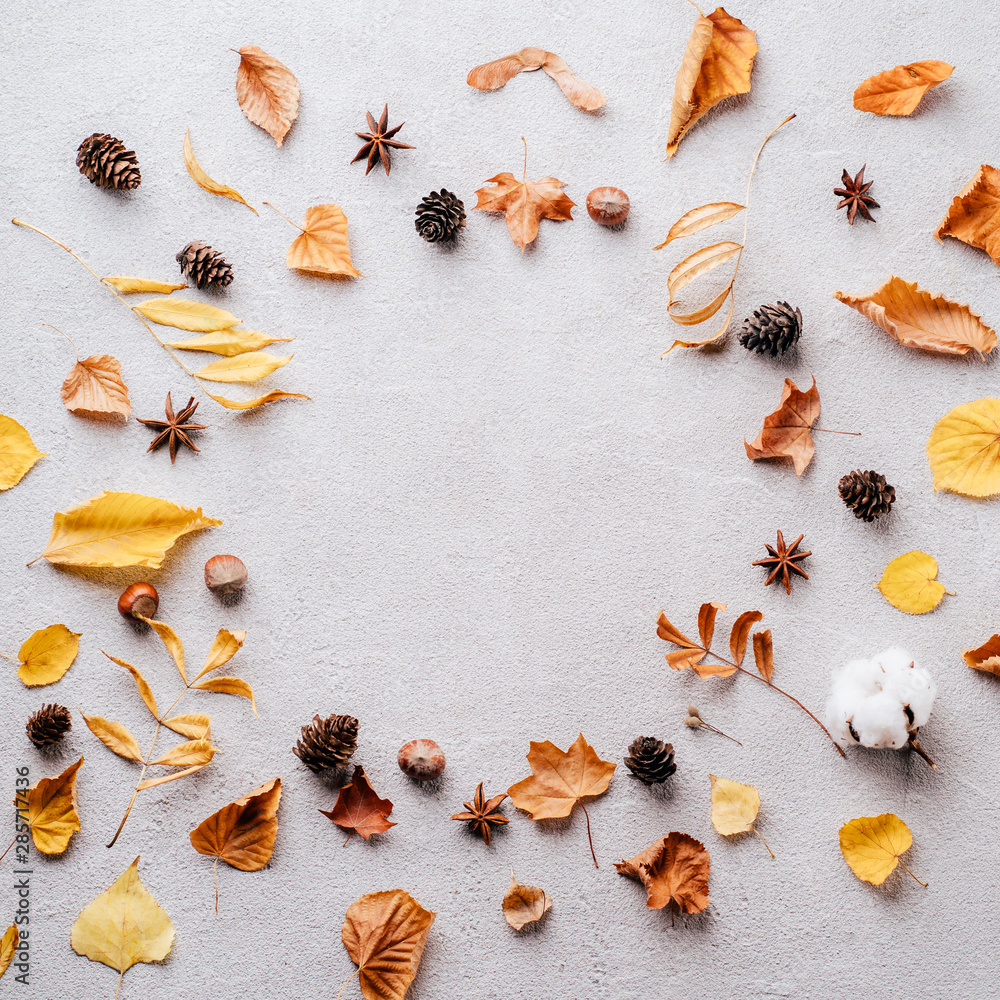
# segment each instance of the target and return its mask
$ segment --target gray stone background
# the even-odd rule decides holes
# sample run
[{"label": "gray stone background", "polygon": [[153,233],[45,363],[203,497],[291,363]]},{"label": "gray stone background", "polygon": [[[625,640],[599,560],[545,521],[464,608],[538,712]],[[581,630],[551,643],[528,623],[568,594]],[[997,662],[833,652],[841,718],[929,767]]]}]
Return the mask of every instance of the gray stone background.
[{"label": "gray stone background", "polygon": [[[82,828],[63,857],[35,860],[30,989],[2,980],[0,996],[112,996],[116,974],[71,952],[68,930],[79,911],[141,853],[141,877],[177,927],[168,961],[128,972],[122,997],[333,997],[353,968],[339,940],[345,908],[364,892],[401,886],[438,914],[411,997],[512,998],[982,997],[993,962],[997,889],[997,682],[966,669],[959,654],[996,631],[997,505],[934,492],[923,446],[934,422],[954,405],[995,393],[995,364],[908,352],[830,296],[871,291],[892,272],[969,303],[992,325],[1000,321],[996,266],[981,252],[931,235],[953,196],[997,151],[995,19],[973,2],[738,3],[731,11],[759,33],[752,94],[714,110],[663,163],[673,81],[695,12],[683,2],[533,3],[42,3],[10,2],[2,22],[3,209],[53,233],[103,273],[173,278],[175,252],[195,238],[227,251],[237,277],[221,302],[253,328],[294,339],[295,360],[266,383],[313,397],[238,416],[202,402],[201,454],[146,454],[146,427],[110,428],[69,415],[58,397],[73,351],[44,322],[61,327],[86,354],[118,356],[137,416],[158,417],[167,391],[183,402],[194,385],[117,301],[64,252],[27,230],[3,226],[1,411],[23,422],[46,457],[0,501],[0,650],[13,656],[30,631],[58,621],[83,634],[78,661],[56,686],[30,691],[3,667],[0,745],[7,787],[24,763],[35,781],[86,755],[78,782]],[[136,491],[203,508],[225,524],[180,542],[151,578],[194,663],[222,625],[249,631],[233,668],[256,688],[259,722],[241,699],[201,696],[223,752],[203,774],[143,794],[116,848],[104,849],[126,804],[135,769],[103,748],[78,719],[61,757],[47,761],[25,741],[23,720],[45,700],[116,718],[147,742],[151,725],[130,680],[100,649],[139,664],[163,699],[177,677],[157,638],[133,631],[114,610],[120,588],[143,573],[24,568],[43,549],[54,513],[106,489]],[[660,606],[686,628],[705,599],[761,609],[775,636],[776,680],[819,710],[834,665],[900,643],[935,673],[940,696],[921,738],[940,770],[904,753],[853,751],[843,761],[795,706],[747,678],[704,682],[668,671],[653,626]],[[702,202],[740,199],[759,139],[791,111],[798,115],[765,149],[757,173],[734,325],[759,304],[785,298],[802,308],[805,334],[793,359],[759,360],[731,341],[719,352],[661,354],[678,330],[666,318],[666,273],[700,238],[652,253],[678,215]],[[637,733],[674,741],[679,771],[661,795],[618,773],[590,810],[600,870],[590,862],[583,815],[537,825],[515,811],[489,851],[449,817],[483,780],[490,794],[527,775],[528,740],[549,738],[565,748],[581,730],[603,758],[618,760]],[[500,217],[474,212],[454,250],[422,243],[411,222],[419,197],[444,184],[471,205],[487,176],[521,169],[525,135],[529,177],[558,176],[579,206],[571,223],[542,222],[537,244],[520,254]],[[360,760],[399,824],[376,842],[350,841],[318,813],[336,799],[289,751],[301,724],[335,710],[361,718]],[[219,866],[220,913],[214,915],[211,861],[193,852],[186,835],[204,816],[277,774],[285,785],[273,864],[254,875]],[[713,857],[708,911],[673,921],[612,867],[672,829],[702,838]],[[783,463],[748,463],[742,446],[777,403],[786,374],[805,387],[813,373],[822,396],[822,427],[862,431],[862,438],[817,434],[816,460],[799,480]],[[301,113],[282,149],[244,118],[235,99],[236,47],[254,43],[288,64],[302,85]],[[353,260],[367,278],[339,284],[286,271],[283,255],[296,232],[260,202],[266,198],[297,220],[310,205],[334,200],[347,211]],[[836,831],[850,817],[896,811],[914,832],[908,862],[928,888],[897,871],[880,890],[857,880],[841,859]],[[608,96],[602,113],[578,112],[540,72],[487,95],[465,85],[470,67],[528,44],[553,50]],[[957,68],[909,119],[878,118],[852,109],[854,86],[882,68],[933,57]],[[890,559],[915,547],[935,555],[952,596],[926,617],[903,616],[871,588]],[[139,153],[143,186],[124,198],[92,187],[74,168],[76,145],[93,131],[113,132]],[[725,841],[709,824],[709,772],[756,784],[773,862],[754,837]],[[854,521],[836,496],[837,478],[856,467],[881,469],[899,493],[892,515],[873,526]],[[389,177],[350,163],[365,113],[386,103],[406,142]],[[750,565],[777,530],[805,536],[810,577],[785,596]],[[499,913],[512,863],[519,879],[546,887],[555,905],[540,928],[517,936]],[[436,738],[449,758],[439,789],[419,789],[396,769],[395,750],[414,735]],[[243,602],[224,608],[202,585],[203,561],[232,550],[251,570]],[[830,189],[867,162],[879,222],[848,227]],[[624,231],[599,229],[581,207],[590,188],[620,185],[634,204]],[[180,154],[186,127],[203,167],[260,206],[261,216],[195,187]],[[681,724],[688,701],[744,747]],[[740,239],[740,217],[707,236]]]}]

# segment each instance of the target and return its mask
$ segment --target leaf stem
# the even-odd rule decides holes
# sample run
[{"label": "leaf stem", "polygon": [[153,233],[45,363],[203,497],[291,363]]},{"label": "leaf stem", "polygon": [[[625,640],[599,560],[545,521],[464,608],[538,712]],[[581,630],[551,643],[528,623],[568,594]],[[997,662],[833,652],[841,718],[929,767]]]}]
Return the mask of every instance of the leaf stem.
[{"label": "leaf stem", "polygon": [[729,739],[742,747],[742,743],[711,724],[709,724],[703,720],[699,720],[700,727]]},{"label": "leaf stem", "polygon": [[838,430],[830,430],[823,428],[811,427],[810,432],[818,432],[831,433],[852,436],[862,436],[861,432],[849,432]]},{"label": "leaf stem", "polygon": [[3,859],[12,847],[13,847],[17,840],[17,835],[15,835],[7,849],[3,853],[0,857],[0,862]]},{"label": "leaf stem", "polygon": [[755,826],[751,826],[751,828],[756,835],[757,835],[764,845],[770,854],[770,855],[773,860],[776,856],[762,836],[756,828]]},{"label": "leaf stem", "polygon": [[595,866],[599,868],[599,866],[594,849],[592,839],[590,822],[589,818],[589,814],[584,804],[581,800],[579,803],[585,815],[586,819],[588,838]]},{"label": "leaf stem", "polygon": [[213,876],[215,891],[215,910],[217,916],[218,914],[218,905],[219,899],[217,875],[217,869],[219,857],[217,855],[213,867]]},{"label": "leaf stem", "polygon": [[43,326],[47,326],[59,333],[69,342],[76,352],[77,361],[79,362],[79,350],[75,344],[63,331],[51,324],[47,323],[43,323]]},{"label": "leaf stem", "polygon": [[265,200],[262,203],[272,208],[278,215],[295,228],[298,229],[305,234],[306,230],[299,226],[281,212],[271,203]]},{"label": "leaf stem", "polygon": [[527,148],[525,136],[521,136],[524,147],[524,170],[523,175],[522,184],[526,184],[526,176],[527,154]]},{"label": "leaf stem", "polygon": [[921,886],[927,887],[929,883],[922,882],[908,867],[902,859],[898,859],[900,864]]},{"label": "leaf stem", "polygon": [[354,977],[359,974],[360,970],[360,966],[352,972],[351,976],[346,980],[337,996],[337,1000],[341,1000],[344,991]]}]

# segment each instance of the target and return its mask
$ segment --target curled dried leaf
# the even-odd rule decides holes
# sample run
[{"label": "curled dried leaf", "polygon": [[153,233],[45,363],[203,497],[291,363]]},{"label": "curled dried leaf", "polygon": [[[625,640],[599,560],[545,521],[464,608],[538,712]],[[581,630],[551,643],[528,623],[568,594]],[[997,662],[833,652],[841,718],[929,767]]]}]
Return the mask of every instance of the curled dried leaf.
[{"label": "curled dried leaf", "polygon": [[943,236],[950,236],[976,248],[984,250],[996,264],[1000,264],[1000,170],[987,164],[982,164],[974,176],[952,201],[947,213],[935,232],[935,237],[940,241]]},{"label": "curled dried leaf", "polygon": [[994,634],[987,642],[976,648],[964,651],[963,658],[966,664],[971,668],[1000,677],[1000,635]]},{"label": "curled dried leaf", "polygon": [[540,920],[552,906],[552,900],[546,892],[537,886],[521,885],[517,882],[512,870],[512,883],[503,897],[502,909],[506,922],[515,930],[520,930],[530,923]]},{"label": "curled dried leaf", "polygon": [[89,418],[125,422],[131,411],[128,390],[121,377],[121,365],[116,359],[108,355],[98,355],[77,361],[67,376],[61,388],[61,398],[67,409],[76,415]]},{"label": "curled dried leaf", "polygon": [[854,92],[853,104],[856,109],[878,115],[907,116],[914,111],[927,91],[944,81],[952,74],[954,67],[942,61],[926,60],[896,67],[879,73],[860,84]]},{"label": "curled dried leaf", "polygon": [[730,202],[718,202],[700,206],[688,211],[672,225],[665,240],[652,249],[659,250],[665,247],[674,240],[682,238],[704,230],[729,219],[743,210],[745,206]]},{"label": "curled dried leaf", "polygon": [[300,393],[291,393],[280,390],[272,390],[266,394],[247,401],[237,401],[209,393],[206,394],[227,409],[236,410],[244,410],[253,409],[266,404],[283,399],[301,399],[309,401],[310,397]]},{"label": "curled dried leaf", "polygon": [[73,834],[81,829],[77,808],[76,776],[85,758],[81,757],[77,762],[53,778],[42,778],[27,791],[27,821],[36,848],[44,854],[57,855],[65,851]]},{"label": "curled dried leaf", "polygon": [[773,675],[773,655],[772,634],[770,629],[753,634],[753,647],[756,665],[759,672],[769,685]]},{"label": "curled dried leaf", "polygon": [[617,873],[639,880],[647,889],[647,906],[652,909],[662,909],[673,901],[681,913],[700,913],[708,906],[708,884],[710,865],[709,854],[702,843],[689,835],[673,831],[629,860],[615,863]]},{"label": "curled dried leaf", "polygon": [[791,379],[785,378],[783,393],[777,410],[765,417],[762,429],[753,443],[744,442],[747,457],[752,460],[791,457],[797,476],[801,475],[811,462],[814,452],[814,443],[810,432],[820,413],[820,400],[814,376],[812,386],[805,392],[800,391]]},{"label": "curled dried leaf", "polygon": [[742,665],[744,659],[750,632],[753,625],[762,620],[763,616],[760,611],[749,611],[741,614],[733,624],[730,637],[730,648],[733,660],[737,665]]},{"label": "curled dried leaf", "polygon": [[198,163],[191,148],[189,130],[185,132],[183,148],[184,161],[188,173],[199,186],[210,193],[242,203],[257,215],[256,209],[246,201],[240,193],[228,186],[213,180]]}]

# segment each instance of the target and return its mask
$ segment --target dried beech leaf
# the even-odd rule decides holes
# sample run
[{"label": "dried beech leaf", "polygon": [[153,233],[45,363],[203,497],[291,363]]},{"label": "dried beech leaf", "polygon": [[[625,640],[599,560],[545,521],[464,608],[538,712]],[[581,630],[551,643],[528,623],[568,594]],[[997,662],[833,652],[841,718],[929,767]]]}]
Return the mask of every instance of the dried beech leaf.
[{"label": "dried beech leaf", "polygon": [[529,47],[512,54],[475,67],[468,75],[467,83],[479,90],[488,91],[500,89],[516,75],[523,71],[544,70],[560,87],[568,99],[577,107],[590,111],[603,107],[606,102],[603,94],[596,88],[576,76],[560,56],[537,48]]},{"label": "dried beech leaf", "polygon": [[266,352],[252,352],[230,357],[224,357],[210,363],[194,373],[196,377],[216,382],[231,383],[246,383],[256,381],[271,374],[291,361],[293,356],[278,357]]},{"label": "dried beech leaf", "polygon": [[102,650],[109,659],[128,670],[135,680],[142,700],[156,720],[159,721],[159,714],[155,698],[149,685],[138,669],[125,661],[111,655]]},{"label": "dried beech leaf", "polygon": [[183,149],[184,162],[190,176],[203,189],[213,194],[231,199],[243,204],[257,215],[257,210],[238,193],[235,189],[215,181],[208,175],[198,163],[191,148],[188,128],[185,134]]},{"label": "dried beech leaf", "polygon": [[749,611],[743,613],[737,618],[732,627],[730,639],[730,648],[733,660],[737,665],[742,665],[745,655],[750,632],[753,625],[762,620],[763,614],[758,611]]},{"label": "dried beech leaf", "polygon": [[28,687],[48,685],[57,681],[67,672],[78,654],[80,633],[72,633],[64,624],[56,624],[34,632],[21,646],[18,655],[20,663],[17,676]]},{"label": "dried beech leaf", "polygon": [[810,432],[820,413],[820,400],[814,376],[811,388],[804,393],[799,390],[791,379],[786,378],[779,408],[764,419],[763,428],[753,443],[745,443],[746,456],[752,460],[787,457],[792,459],[797,477],[807,468],[814,454],[814,445]]},{"label": "dried beech leaf", "polygon": [[361,765],[356,765],[349,785],[341,787],[336,804],[331,811],[318,810],[337,825],[349,831],[348,840],[351,832],[356,832],[367,841],[374,834],[380,834],[397,824],[386,819],[393,809],[393,804],[390,800],[379,798],[370,783]]},{"label": "dried beech leaf", "polygon": [[773,675],[773,647],[771,629],[753,634],[753,648],[756,665],[760,673],[769,685]]},{"label": "dried beech leaf", "polygon": [[19,940],[19,931],[17,926],[12,923],[0,937],[0,977],[2,977],[12,961],[18,946]]},{"label": "dried beech leaf", "polygon": [[908,282],[896,276],[892,276],[873,292],[864,296],[852,296],[836,291],[833,296],[865,316],[904,346],[945,354],[964,355],[974,349],[981,358],[996,347],[997,335],[968,306],[944,296],[921,289],[915,282]]},{"label": "dried beech leaf", "polygon": [[681,913],[700,913],[707,907],[709,901],[708,888],[710,857],[703,844],[687,834],[671,832],[631,859],[615,863],[618,873],[639,880],[647,890],[647,907],[660,910],[673,900]]},{"label": "dried beech leaf", "polygon": [[704,603],[699,610],[699,632],[702,637],[702,646],[694,642],[683,635],[667,620],[662,609],[659,615],[657,629],[657,635],[661,638],[682,648],[664,654],[671,669],[680,670],[691,669],[702,679],[713,676],[728,677],[735,673],[737,668],[733,665],[722,663],[706,663],[702,662],[707,653],[714,630],[714,622],[717,611],[726,609],[725,603]]},{"label": "dried beech leaf", "polygon": [[200,713],[189,713],[169,718],[163,721],[163,725],[175,732],[192,740],[205,739],[208,735],[211,721],[210,716]]},{"label": "dried beech leaf", "polygon": [[87,726],[100,740],[107,747],[119,756],[141,763],[143,759],[139,744],[126,728],[119,723],[97,716],[88,716],[81,712]]},{"label": "dried beech leaf", "polygon": [[131,411],[127,388],[120,375],[121,365],[116,359],[108,355],[99,355],[77,361],[66,378],[61,389],[61,399],[68,410],[78,416],[125,422]]},{"label": "dried beech leaf", "polygon": [[26,429],[13,418],[0,414],[0,492],[9,489],[18,483],[41,457],[45,457],[46,453],[38,451]]},{"label": "dried beech leaf", "polygon": [[485,183],[496,184],[494,188],[482,188],[476,191],[478,201],[474,208],[486,211],[504,212],[509,233],[513,241],[523,249],[537,237],[540,220],[544,218],[556,221],[572,221],[571,209],[575,204],[562,190],[564,183],[553,177],[545,177],[536,182],[517,181],[513,174],[505,172],[488,179]]},{"label": "dried beech leaf", "polygon": [[927,91],[951,76],[954,67],[942,61],[928,60],[905,65],[900,65],[877,74],[865,80],[854,92],[853,105],[858,110],[878,115],[907,116],[914,111]]},{"label": "dried beech leaf", "polygon": [[183,341],[168,342],[165,346],[176,349],[209,352],[229,357],[263,350],[272,344],[280,342],[290,342],[295,338],[276,338],[254,331],[231,328]]},{"label": "dried beech leaf", "polygon": [[971,668],[1000,677],[1000,635],[994,634],[988,641],[979,647],[964,651],[963,658],[966,664]]},{"label": "dried beech leaf", "polygon": [[208,673],[228,663],[240,649],[245,641],[246,631],[242,630],[234,632],[224,628],[219,630],[207,656],[206,661],[200,673],[196,676],[195,681],[199,680]]},{"label": "dried beech leaf", "polygon": [[192,300],[163,298],[157,298],[148,300],[133,307],[133,310],[155,323],[194,332],[208,333],[230,328],[243,322],[227,311],[205,303]]},{"label": "dried beech leaf", "polygon": [[939,242],[943,236],[950,236],[976,248],[984,250],[996,264],[1000,264],[1000,171],[984,163],[969,182],[953,200],[945,217],[934,233]]},{"label": "dried beech leaf", "polygon": [[512,883],[503,897],[502,909],[506,922],[515,930],[520,930],[528,924],[540,920],[552,906],[552,900],[546,892],[537,886],[521,885],[517,882],[512,873]]},{"label": "dried beech leaf", "polygon": [[27,820],[36,849],[48,855],[57,855],[64,852],[74,832],[81,830],[77,807],[76,775],[85,758],[81,757],[77,762],[55,777],[41,779],[27,791]]},{"label": "dried beech leaf", "polygon": [[861,817],[850,821],[841,828],[839,834],[840,848],[847,864],[858,878],[874,885],[881,885],[900,862],[900,856],[912,846],[912,836],[908,827],[899,817],[893,814],[884,814],[876,817]]},{"label": "dried beech leaf", "polygon": [[341,207],[335,204],[322,204],[307,208],[301,234],[292,243],[286,256],[286,266],[311,275],[341,277],[356,277],[363,276],[353,265],[350,257],[348,241],[348,221]]},{"label": "dried beech leaf", "polygon": [[278,827],[277,814],[281,793],[281,778],[275,778],[241,798],[227,805],[203,821],[190,834],[191,844],[198,853],[217,858],[242,871],[258,871],[269,863],[272,856]]},{"label": "dried beech leaf", "polygon": [[183,681],[187,684],[187,676],[185,670],[184,648],[180,638],[170,626],[164,623],[150,619],[144,619],[149,626],[153,628],[174,660]]},{"label": "dried beech leaf", "polygon": [[209,740],[203,738],[201,739],[191,740],[173,747],[160,757],[150,762],[153,765],[179,767],[201,767],[209,763],[213,758],[217,748],[213,746]]},{"label": "dried beech leaf", "polygon": [[703,205],[689,211],[674,223],[664,241],[652,249],[659,250],[665,247],[674,240],[688,236],[704,230],[729,219],[743,210],[745,206],[730,202],[722,202]]},{"label": "dried beech leaf", "polygon": [[943,584],[936,580],[938,569],[937,561],[926,553],[915,550],[894,558],[887,566],[880,581],[876,586],[888,602],[901,611],[913,615],[927,613],[936,607],[947,592]]},{"label": "dried beech leaf", "polygon": [[934,483],[934,490],[945,489],[962,495],[983,498],[1000,494],[1000,399],[985,398],[956,406],[935,424],[927,443],[926,448]]},{"label": "dried beech leaf", "polygon": [[279,390],[273,390],[264,395],[247,401],[237,401],[213,394],[207,393],[211,398],[226,408],[233,410],[246,410],[255,408],[268,403],[283,399],[301,399],[309,401],[311,397],[298,393],[291,393]]},{"label": "dried beech leaf", "polygon": [[257,715],[254,696],[251,686],[246,681],[236,677],[224,676],[222,677],[211,678],[196,684],[192,684],[192,688],[243,697],[251,701],[253,712]]},{"label": "dried beech leaf", "polygon": [[121,294],[134,294],[138,293],[155,294],[169,294],[175,290],[179,290],[189,287],[185,284],[176,284],[129,276],[108,276],[100,280],[111,286]]},{"label": "dried beech leaf", "polygon": [[265,53],[258,46],[245,46],[238,51],[241,59],[238,69],[236,85],[238,101],[243,112],[249,120],[269,133],[279,148],[297,115],[300,92],[298,82],[290,70],[279,61]]}]

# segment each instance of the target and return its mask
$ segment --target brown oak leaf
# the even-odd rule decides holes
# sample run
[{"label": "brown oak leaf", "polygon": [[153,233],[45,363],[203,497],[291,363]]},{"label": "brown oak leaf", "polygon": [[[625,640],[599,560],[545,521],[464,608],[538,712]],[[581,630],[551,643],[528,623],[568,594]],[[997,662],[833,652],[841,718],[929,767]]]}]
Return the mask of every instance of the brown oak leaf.
[{"label": "brown oak leaf", "polygon": [[350,838],[351,833],[356,832],[367,841],[371,835],[384,832],[397,824],[387,820],[387,816],[392,812],[393,804],[390,800],[379,798],[370,783],[361,764],[354,767],[351,783],[341,788],[334,808],[329,811],[319,810],[334,823],[349,831],[345,846]]},{"label": "brown oak leaf", "polygon": [[618,873],[639,880],[647,889],[647,907],[654,909],[662,909],[673,901],[681,913],[698,913],[703,911],[709,903],[708,886],[710,859],[709,854],[701,842],[686,834],[671,832],[629,860],[615,863]]},{"label": "brown oak leaf", "polygon": [[984,250],[996,264],[1000,264],[1000,170],[983,163],[974,176],[952,201],[947,213],[935,232],[935,237],[940,241],[943,236],[950,236],[976,248]]},{"label": "brown oak leaf", "polygon": [[584,81],[573,73],[563,59],[556,54],[533,47],[526,47],[512,54],[475,67],[468,74],[467,83],[479,90],[488,91],[499,89],[521,72],[541,69],[555,81],[570,101],[579,108],[590,111],[603,107],[606,102],[601,91]]},{"label": "brown oak leaf", "polygon": [[764,419],[763,428],[753,443],[744,442],[747,456],[751,460],[788,457],[792,459],[797,477],[807,468],[814,454],[814,443],[810,432],[820,413],[820,400],[814,376],[811,388],[805,392],[800,391],[791,379],[786,378],[779,408]]},{"label": "brown oak leaf", "polygon": [[247,119],[268,132],[279,148],[297,115],[300,92],[296,78],[286,66],[256,46],[245,46],[238,51],[241,58],[237,73],[236,87],[239,104]]},{"label": "brown oak leaf", "polygon": [[61,388],[61,398],[67,409],[76,415],[95,419],[125,422],[131,411],[128,390],[121,377],[121,365],[114,357],[107,355],[95,355],[82,360],[78,360],[67,376]]}]

